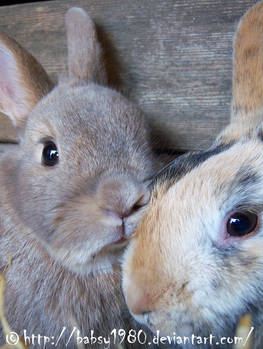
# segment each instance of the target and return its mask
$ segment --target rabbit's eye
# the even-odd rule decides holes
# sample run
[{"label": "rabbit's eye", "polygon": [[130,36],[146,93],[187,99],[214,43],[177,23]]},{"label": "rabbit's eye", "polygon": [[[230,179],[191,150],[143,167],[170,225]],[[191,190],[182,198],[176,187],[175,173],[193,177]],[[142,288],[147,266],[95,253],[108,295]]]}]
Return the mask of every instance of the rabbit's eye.
[{"label": "rabbit's eye", "polygon": [[254,213],[250,212],[234,212],[229,218],[227,224],[227,230],[228,236],[238,237],[242,237],[249,234],[254,231],[257,225],[258,220],[258,216]]},{"label": "rabbit's eye", "polygon": [[44,145],[44,146],[42,154],[42,163],[47,166],[53,166],[57,164],[59,159],[59,154],[56,146],[53,142],[49,142]]}]

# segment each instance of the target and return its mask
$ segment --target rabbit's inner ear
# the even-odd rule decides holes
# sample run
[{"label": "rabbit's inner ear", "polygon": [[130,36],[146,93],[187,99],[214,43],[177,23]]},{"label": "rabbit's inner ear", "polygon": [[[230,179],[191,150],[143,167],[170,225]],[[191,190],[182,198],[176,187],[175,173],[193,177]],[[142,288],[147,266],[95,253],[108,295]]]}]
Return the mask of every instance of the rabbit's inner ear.
[{"label": "rabbit's inner ear", "polygon": [[8,115],[18,130],[23,129],[27,116],[34,105],[45,95],[52,89],[53,85],[47,74],[41,66],[32,55],[31,55],[14,40],[10,38],[4,33],[0,33],[0,111]]},{"label": "rabbit's inner ear", "polygon": [[17,78],[19,75],[17,71],[15,60],[11,54],[1,49],[0,54],[0,108],[2,112],[9,116],[13,123],[16,125],[16,115],[25,115],[26,112],[25,107],[23,104],[23,100],[25,99],[25,95],[22,89],[19,88],[19,85],[17,85]]},{"label": "rabbit's inner ear", "polygon": [[21,81],[21,77],[18,70],[17,64],[14,58],[10,53],[5,51],[1,49],[0,54],[0,110],[8,116],[11,120],[16,128],[23,129],[24,122],[29,111],[33,106],[36,102],[33,93],[30,97],[30,91],[27,91],[26,85]]},{"label": "rabbit's inner ear", "polygon": [[67,42],[68,48],[68,60],[69,78],[80,80],[93,81],[102,84],[106,84],[107,81],[105,69],[102,59],[102,55],[101,48],[98,42],[94,23],[83,9],[75,7],[69,9],[66,15]]}]

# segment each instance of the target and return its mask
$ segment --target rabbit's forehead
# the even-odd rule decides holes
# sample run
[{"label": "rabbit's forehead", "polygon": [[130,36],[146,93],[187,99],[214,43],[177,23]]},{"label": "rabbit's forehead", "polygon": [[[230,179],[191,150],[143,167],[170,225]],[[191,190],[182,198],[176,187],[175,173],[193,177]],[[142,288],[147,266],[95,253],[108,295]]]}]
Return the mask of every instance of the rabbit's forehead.
[{"label": "rabbit's forehead", "polygon": [[[101,86],[90,84],[90,85],[73,88],[70,91],[61,87],[56,88],[52,93],[45,98],[33,109],[28,121],[27,129],[29,136],[34,141],[44,136],[50,136],[62,142],[66,140],[67,145],[71,140],[75,142],[74,138],[84,137],[88,140],[91,136],[93,143],[96,139],[102,141],[125,138],[134,138],[137,134],[140,138],[144,133],[145,127],[144,128],[143,116],[138,108],[121,95],[114,91]],[[137,132],[139,128],[140,132]]]},{"label": "rabbit's forehead", "polygon": [[177,226],[181,224],[185,227],[188,223],[191,215],[191,224],[193,224],[193,219],[197,218],[197,225],[203,220],[208,222],[213,220],[213,211],[220,222],[226,214],[237,207],[247,205],[258,205],[262,204],[263,180],[263,158],[262,154],[263,146],[260,141],[254,140],[235,144],[215,155],[208,158],[204,161],[200,160],[200,164],[191,169],[179,178],[179,180],[172,183],[170,178],[170,186],[165,182],[159,182],[155,189],[157,200],[153,197],[152,203],[157,206],[161,212],[169,212],[170,220]]}]

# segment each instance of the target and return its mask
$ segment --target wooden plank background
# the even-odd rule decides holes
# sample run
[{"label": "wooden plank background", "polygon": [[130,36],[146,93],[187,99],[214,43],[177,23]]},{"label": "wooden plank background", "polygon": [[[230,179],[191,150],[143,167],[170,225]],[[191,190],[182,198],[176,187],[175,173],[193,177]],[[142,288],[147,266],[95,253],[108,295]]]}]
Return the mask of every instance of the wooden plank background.
[{"label": "wooden plank background", "polygon": [[[99,36],[105,51],[111,84],[142,107],[150,121],[156,146],[177,150],[202,149],[210,145],[217,134],[228,122],[231,96],[232,54],[232,39],[238,20],[250,6],[257,2],[253,0],[99,0],[59,0],[0,7],[0,29],[8,33],[31,52],[42,64],[55,81],[58,74],[66,72],[66,42],[64,22],[64,14],[70,6],[79,6],[86,9],[97,25]],[[0,141],[16,141],[15,133],[2,115],[0,121]]]}]

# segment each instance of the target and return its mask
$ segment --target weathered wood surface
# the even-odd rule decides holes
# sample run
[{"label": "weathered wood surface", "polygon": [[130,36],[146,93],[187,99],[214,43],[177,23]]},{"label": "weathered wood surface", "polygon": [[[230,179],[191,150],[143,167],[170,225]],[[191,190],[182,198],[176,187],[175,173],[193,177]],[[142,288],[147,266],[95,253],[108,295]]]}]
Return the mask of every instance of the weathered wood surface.
[{"label": "weathered wood surface", "polygon": [[12,150],[19,146],[20,145],[8,143],[0,143],[0,157],[4,152]]},{"label": "weathered wood surface", "polygon": [[[0,7],[0,28],[15,38],[37,58],[56,81],[56,73],[66,72],[66,43],[64,21],[65,11],[72,6],[80,6],[86,9],[97,25],[100,39],[103,45],[108,63],[111,85],[117,88],[143,108],[151,122],[157,145],[178,150],[201,149],[209,145],[222,127],[228,123],[231,94],[232,56],[232,39],[238,20],[245,11],[257,1],[251,0],[99,0],[62,0],[49,2],[43,1],[31,4]],[[0,121],[0,139],[14,139],[14,134],[5,128],[7,123]],[[159,136],[163,141],[157,143]]]}]

